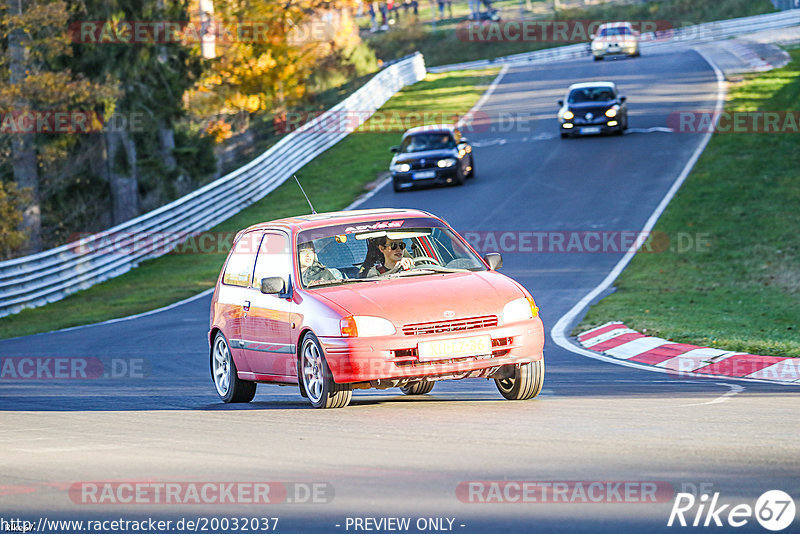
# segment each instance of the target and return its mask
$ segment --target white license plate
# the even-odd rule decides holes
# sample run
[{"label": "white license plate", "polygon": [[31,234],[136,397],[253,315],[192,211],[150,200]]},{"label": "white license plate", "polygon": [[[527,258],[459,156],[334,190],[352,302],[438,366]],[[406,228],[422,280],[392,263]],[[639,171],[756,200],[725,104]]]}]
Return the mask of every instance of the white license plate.
[{"label": "white license plate", "polygon": [[579,130],[581,134],[593,134],[602,132],[600,127],[583,127]]},{"label": "white license plate", "polygon": [[460,338],[437,341],[426,341],[418,343],[418,357],[420,361],[426,361],[439,360],[472,356],[491,353],[491,339],[489,335],[464,338]]},{"label": "white license plate", "polygon": [[412,179],[426,179],[433,178],[437,175],[435,171],[422,171],[420,172],[416,172],[412,174]]}]

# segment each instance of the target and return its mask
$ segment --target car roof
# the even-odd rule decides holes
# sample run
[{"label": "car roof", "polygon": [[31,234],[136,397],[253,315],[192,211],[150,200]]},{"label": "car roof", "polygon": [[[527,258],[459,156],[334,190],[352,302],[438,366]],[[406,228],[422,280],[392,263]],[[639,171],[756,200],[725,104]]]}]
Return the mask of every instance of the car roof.
[{"label": "car roof", "polygon": [[594,82],[582,82],[573,84],[569,86],[568,91],[572,91],[573,89],[577,89],[599,87],[604,87],[615,88],[615,83],[608,81],[596,81]]},{"label": "car roof", "polygon": [[455,129],[455,125],[443,124],[438,124],[434,125],[428,125],[411,128],[404,133],[403,137],[420,133],[452,133]]},{"label": "car roof", "polygon": [[598,26],[598,30],[607,28],[622,27],[628,27],[632,28],[632,26],[630,22],[613,22],[609,23],[605,23]]},{"label": "car roof", "polygon": [[237,236],[242,233],[255,230],[273,228],[282,228],[294,232],[315,228],[341,224],[353,224],[393,218],[436,217],[429,213],[421,210],[411,209],[381,208],[377,209],[357,210],[330,212],[302,215],[258,223],[239,232]]}]

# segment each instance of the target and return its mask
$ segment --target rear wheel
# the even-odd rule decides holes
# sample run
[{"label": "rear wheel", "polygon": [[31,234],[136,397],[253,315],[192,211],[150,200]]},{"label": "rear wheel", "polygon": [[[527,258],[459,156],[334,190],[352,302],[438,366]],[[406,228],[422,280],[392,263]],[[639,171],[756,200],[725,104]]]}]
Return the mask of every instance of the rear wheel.
[{"label": "rear wheel", "polygon": [[250,402],[255,396],[257,383],[240,380],[237,375],[237,370],[227,341],[222,333],[218,332],[215,337],[211,354],[211,374],[218,394],[225,403],[243,403]]},{"label": "rear wheel", "polygon": [[418,381],[407,384],[409,385],[400,387],[402,392],[407,395],[421,395],[429,393],[433,388],[436,382],[430,381]]},{"label": "rear wheel", "polygon": [[545,373],[544,360],[540,359],[514,368],[512,377],[506,378],[495,379],[497,388],[504,397],[509,400],[527,400],[536,397],[540,392],[542,388]]},{"label": "rear wheel", "polygon": [[348,405],[352,397],[352,386],[348,384],[339,384],[334,381],[320,344],[314,334],[308,332],[303,341],[300,356],[300,365],[302,385],[311,404],[316,408],[341,408]]}]

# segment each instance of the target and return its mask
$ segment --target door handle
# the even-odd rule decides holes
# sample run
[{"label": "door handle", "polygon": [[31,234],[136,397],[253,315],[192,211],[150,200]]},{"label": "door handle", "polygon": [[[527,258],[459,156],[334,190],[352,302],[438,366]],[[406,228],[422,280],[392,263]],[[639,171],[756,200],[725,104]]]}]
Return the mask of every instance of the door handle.
[{"label": "door handle", "polygon": [[249,300],[244,302],[243,308],[245,311],[249,311],[250,307],[251,304]]}]

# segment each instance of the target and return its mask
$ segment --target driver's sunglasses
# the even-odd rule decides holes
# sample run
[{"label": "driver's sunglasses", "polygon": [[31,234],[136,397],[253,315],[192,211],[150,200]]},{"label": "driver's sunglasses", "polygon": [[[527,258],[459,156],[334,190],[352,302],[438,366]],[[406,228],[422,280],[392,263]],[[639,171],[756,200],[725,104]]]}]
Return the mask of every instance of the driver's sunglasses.
[{"label": "driver's sunglasses", "polygon": [[384,245],[385,247],[389,247],[392,249],[390,250],[395,250],[399,247],[402,251],[403,250],[407,247],[406,246],[405,242],[395,242],[390,245]]}]

